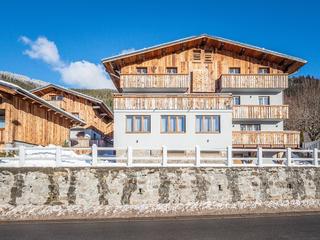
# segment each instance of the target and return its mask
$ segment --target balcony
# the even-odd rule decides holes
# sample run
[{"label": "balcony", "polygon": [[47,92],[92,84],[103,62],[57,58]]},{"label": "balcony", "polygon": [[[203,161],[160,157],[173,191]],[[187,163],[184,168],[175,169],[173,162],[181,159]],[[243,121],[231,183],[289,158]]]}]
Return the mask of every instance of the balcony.
[{"label": "balcony", "polygon": [[190,94],[186,95],[163,95],[159,96],[149,95],[128,95],[114,94],[114,110],[232,110],[232,99],[231,95],[227,94],[207,95],[194,95]]},{"label": "balcony", "polygon": [[287,147],[298,148],[300,144],[300,133],[296,131],[233,131],[233,147],[241,147],[250,148],[261,147],[278,148]]},{"label": "balcony", "polygon": [[186,74],[121,74],[120,79],[120,88],[125,92],[186,92],[190,86],[190,75]]},{"label": "balcony", "polygon": [[222,74],[219,80],[219,87],[221,92],[247,92],[260,90],[265,91],[272,92],[276,92],[281,91],[288,88],[288,74]]},{"label": "balcony", "polygon": [[239,105],[235,106],[234,104],[233,109],[233,119],[236,120],[281,120],[288,119],[289,117],[289,110],[288,105]]}]

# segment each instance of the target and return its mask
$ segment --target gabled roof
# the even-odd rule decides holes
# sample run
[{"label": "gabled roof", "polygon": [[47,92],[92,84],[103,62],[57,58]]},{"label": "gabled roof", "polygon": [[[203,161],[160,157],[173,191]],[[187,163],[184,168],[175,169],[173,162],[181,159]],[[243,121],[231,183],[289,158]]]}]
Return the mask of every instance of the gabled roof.
[{"label": "gabled roof", "polygon": [[253,58],[272,62],[278,65],[286,73],[290,74],[295,72],[302,66],[308,62],[300,58],[284,54],[274,51],[243,43],[219,37],[202,34],[202,35],[185,38],[146,48],[131,52],[102,59],[102,62],[114,83],[118,86],[117,71],[119,71],[121,67],[146,59],[150,59],[177,51],[197,47],[203,47],[205,46],[222,50],[223,49],[247,55]]},{"label": "gabled roof", "polygon": [[101,107],[101,110],[105,113],[106,113],[109,118],[113,119],[113,113],[105,103],[101,100],[85,94],[57,85],[53,84],[49,84],[45,86],[44,86],[31,90],[31,92],[37,95],[41,94],[42,93],[46,93],[46,92],[51,90],[52,89],[61,90],[59,91],[65,92],[71,95],[77,96],[77,97],[85,99],[91,102],[96,104]]},{"label": "gabled roof", "polygon": [[81,125],[85,125],[86,123],[82,120],[63,110],[53,105],[39,97],[32,93],[14,84],[10,83],[7,82],[0,79],[0,86],[11,90],[10,93],[13,94],[18,94],[30,99],[56,112]]}]

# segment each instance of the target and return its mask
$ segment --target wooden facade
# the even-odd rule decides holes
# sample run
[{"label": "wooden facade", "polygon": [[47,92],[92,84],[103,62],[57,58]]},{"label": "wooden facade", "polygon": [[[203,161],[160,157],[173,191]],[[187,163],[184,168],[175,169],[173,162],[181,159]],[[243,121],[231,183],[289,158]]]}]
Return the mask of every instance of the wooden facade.
[{"label": "wooden facade", "polygon": [[233,108],[233,119],[247,119],[254,120],[258,119],[267,120],[281,120],[288,119],[289,117],[289,109],[288,105],[234,105]]},{"label": "wooden facade", "polygon": [[238,147],[255,148],[259,146],[262,147],[278,148],[287,147],[298,148],[300,144],[300,132],[294,131],[233,131],[233,146]]},{"label": "wooden facade", "polygon": [[82,124],[82,121],[80,121],[68,114],[53,107],[29,93],[28,95],[25,90],[23,90],[16,86],[7,84],[5,87],[1,81],[0,86],[0,97],[1,101],[0,105],[0,109],[4,111],[5,117],[4,128],[0,129],[0,145],[9,144],[14,144],[18,142],[34,145],[43,145],[45,146],[50,144],[61,145],[68,141],[70,128],[75,125]]},{"label": "wooden facade", "polygon": [[159,96],[145,95],[123,95],[114,95],[114,110],[228,110],[232,108],[232,99],[231,95],[191,95],[193,94],[185,95],[163,95]]},{"label": "wooden facade", "polygon": [[[112,136],[113,132],[113,114],[105,105],[94,99],[88,98],[83,97],[73,91],[69,90],[54,85],[50,85],[39,89],[34,90],[33,93],[52,104],[78,117],[83,120],[87,124],[82,127],[85,128],[92,128],[98,130],[102,135]],[[61,100],[57,100],[60,96]]]}]

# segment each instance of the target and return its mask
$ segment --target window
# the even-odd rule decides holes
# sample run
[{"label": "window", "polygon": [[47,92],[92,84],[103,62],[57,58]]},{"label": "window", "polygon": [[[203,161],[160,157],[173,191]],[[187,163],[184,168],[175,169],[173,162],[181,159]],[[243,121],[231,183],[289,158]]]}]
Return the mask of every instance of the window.
[{"label": "window", "polygon": [[198,50],[193,50],[193,61],[200,61],[201,59],[201,50],[200,49]]},{"label": "window", "polygon": [[206,50],[205,49],[204,56],[204,62],[207,63],[212,63],[212,51]]},{"label": "window", "polygon": [[129,133],[150,133],[151,131],[151,117],[147,115],[128,115],[130,116],[126,116],[126,132]]},{"label": "window", "polygon": [[240,105],[240,96],[233,96],[233,105]]},{"label": "window", "polygon": [[186,120],[185,116],[181,115],[164,115],[162,116],[161,117],[161,132],[164,133],[185,133],[186,131]]},{"label": "window", "polygon": [[216,115],[197,115],[196,118],[196,133],[216,133],[220,132],[220,116]]},{"label": "window", "polygon": [[270,68],[260,67],[258,71],[259,74],[269,74],[270,72]]},{"label": "window", "polygon": [[270,105],[270,97],[268,96],[259,96],[259,105]]},{"label": "window", "polygon": [[64,95],[51,95],[51,101],[62,101],[64,97],[62,96]]},{"label": "window", "polygon": [[240,68],[236,67],[231,67],[233,68],[229,68],[229,72],[227,73],[232,74],[240,74]]},{"label": "window", "polygon": [[5,110],[0,110],[0,128],[5,128]]},{"label": "window", "polygon": [[136,70],[137,70],[137,74],[147,74],[147,67],[137,67]]},{"label": "window", "polygon": [[177,68],[175,67],[167,67],[166,70],[167,74],[177,74]]},{"label": "window", "polygon": [[241,131],[260,131],[261,129],[261,125],[259,124],[241,124],[240,127]]}]

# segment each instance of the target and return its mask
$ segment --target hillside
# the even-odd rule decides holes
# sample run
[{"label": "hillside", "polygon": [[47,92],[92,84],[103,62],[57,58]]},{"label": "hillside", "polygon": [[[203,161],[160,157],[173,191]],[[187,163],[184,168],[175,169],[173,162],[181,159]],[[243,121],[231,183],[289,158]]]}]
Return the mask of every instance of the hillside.
[{"label": "hillside", "polygon": [[94,97],[103,101],[106,105],[112,109],[113,104],[113,98],[112,93],[113,95],[114,91],[109,89],[71,89],[77,91],[84,94]]},{"label": "hillside", "polygon": [[24,75],[22,75],[14,73],[4,71],[0,71],[0,79],[19,86],[27,90],[29,90],[42,86],[47,85],[48,83],[44,81],[30,78]]}]

